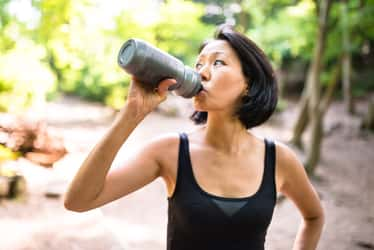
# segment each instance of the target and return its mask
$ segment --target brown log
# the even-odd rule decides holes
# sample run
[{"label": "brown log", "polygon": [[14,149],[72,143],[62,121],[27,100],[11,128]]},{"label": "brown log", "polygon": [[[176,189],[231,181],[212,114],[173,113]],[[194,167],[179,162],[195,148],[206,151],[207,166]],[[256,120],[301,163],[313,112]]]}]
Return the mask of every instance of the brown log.
[{"label": "brown log", "polygon": [[36,121],[26,117],[19,116],[8,114],[0,114],[0,144],[2,144],[14,151],[19,151],[27,158],[32,161],[43,166],[52,166],[54,162],[55,162],[64,156],[67,152],[62,138],[51,133],[48,129],[45,121]]},{"label": "brown log", "polygon": [[0,198],[15,198],[24,195],[26,192],[26,182],[25,178],[21,175],[15,175],[13,176],[0,176]]}]

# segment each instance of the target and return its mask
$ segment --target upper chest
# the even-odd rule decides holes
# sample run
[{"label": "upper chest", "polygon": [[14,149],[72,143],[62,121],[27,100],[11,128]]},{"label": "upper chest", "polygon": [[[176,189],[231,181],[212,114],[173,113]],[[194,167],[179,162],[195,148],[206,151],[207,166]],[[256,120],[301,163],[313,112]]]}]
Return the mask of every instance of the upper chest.
[{"label": "upper chest", "polygon": [[[184,166],[191,168],[193,176],[199,187],[206,192],[217,196],[228,197],[246,197],[254,194],[260,187],[265,169],[265,145],[261,143],[244,154],[233,156],[229,156],[214,150],[201,144],[189,141],[188,150],[183,153],[187,156],[179,160],[184,160]],[[168,156],[163,159],[163,177],[167,185],[169,196],[173,193],[177,178],[179,158],[179,142],[177,146],[173,148],[171,155],[169,151]]]}]

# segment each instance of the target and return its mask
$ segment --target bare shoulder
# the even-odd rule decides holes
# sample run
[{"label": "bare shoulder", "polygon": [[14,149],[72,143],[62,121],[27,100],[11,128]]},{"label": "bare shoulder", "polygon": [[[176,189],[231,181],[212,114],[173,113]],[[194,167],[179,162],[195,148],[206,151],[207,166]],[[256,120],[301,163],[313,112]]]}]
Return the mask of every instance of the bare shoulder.
[{"label": "bare shoulder", "polygon": [[298,157],[293,149],[289,146],[284,143],[277,141],[275,143],[276,146],[277,162],[284,166],[285,165],[287,165],[292,162],[299,161],[298,158]]},{"label": "bare shoulder", "polygon": [[149,144],[153,147],[160,147],[161,150],[162,148],[172,146],[179,142],[179,133],[175,132],[168,132],[170,133],[166,133],[158,135],[153,138],[149,141]]},{"label": "bare shoulder", "polygon": [[163,179],[166,185],[168,196],[172,196],[171,195],[174,189],[177,174],[180,137],[179,133],[176,132],[172,133],[168,133],[160,135],[153,139],[151,143],[153,148],[157,151],[157,160],[160,167],[159,177]]},{"label": "bare shoulder", "polygon": [[156,152],[156,158],[161,168],[161,175],[162,175],[166,172],[167,172],[170,167],[170,163],[176,161],[178,155],[179,143],[180,139],[179,138],[179,133],[177,132],[172,132],[168,133],[160,134],[149,141],[148,146],[152,148]]},{"label": "bare shoulder", "polygon": [[279,190],[282,191],[286,186],[295,174],[302,174],[305,170],[303,165],[293,149],[289,146],[281,142],[277,141],[275,142],[276,148],[276,176]]},{"label": "bare shoulder", "polygon": [[157,158],[161,163],[163,159],[169,155],[170,155],[170,150],[172,150],[179,146],[179,133],[175,132],[168,132],[170,133],[166,133],[158,135],[154,137],[150,140],[148,142],[145,146],[148,147],[157,152]]}]

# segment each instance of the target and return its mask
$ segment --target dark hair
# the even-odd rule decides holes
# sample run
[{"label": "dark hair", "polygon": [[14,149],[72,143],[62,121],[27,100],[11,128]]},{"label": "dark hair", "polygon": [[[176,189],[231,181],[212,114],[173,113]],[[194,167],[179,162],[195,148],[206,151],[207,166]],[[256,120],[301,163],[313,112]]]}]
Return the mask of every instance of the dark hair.
[{"label": "dark hair", "polygon": [[[232,26],[225,24],[218,27],[213,40],[224,40],[229,43],[236,53],[240,60],[243,74],[248,81],[248,93],[242,97],[242,103],[235,112],[235,114],[246,128],[247,129],[257,126],[265,122],[271,116],[275,109],[278,99],[277,95],[278,91],[277,83],[275,75],[271,65],[268,59],[262,50],[251,40],[246,36],[234,30]],[[206,124],[208,113],[204,111],[195,111],[189,118],[196,124]],[[199,52],[208,44],[212,40],[208,40],[201,45]]]}]

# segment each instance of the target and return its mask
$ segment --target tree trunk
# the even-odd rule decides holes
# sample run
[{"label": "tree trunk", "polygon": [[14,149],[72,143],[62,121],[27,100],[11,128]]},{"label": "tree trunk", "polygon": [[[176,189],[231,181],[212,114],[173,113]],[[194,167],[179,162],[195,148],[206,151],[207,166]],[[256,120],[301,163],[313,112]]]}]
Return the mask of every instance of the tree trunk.
[{"label": "tree trunk", "polygon": [[283,99],[284,95],[284,90],[285,86],[284,81],[284,73],[281,67],[280,67],[276,69],[275,70],[276,77],[277,79],[278,91],[278,95],[279,99]]},{"label": "tree trunk", "polygon": [[324,116],[327,111],[332,99],[334,95],[341,71],[342,60],[339,60],[339,62],[336,66],[333,72],[328,85],[327,89],[324,94],[322,99],[321,99],[319,107],[311,120],[313,121],[311,125],[312,129],[311,135],[312,133],[312,142],[310,152],[306,161],[306,169],[309,174],[313,174],[315,167],[318,163],[320,156],[320,148],[322,143],[323,133],[323,120]]},{"label": "tree trunk", "polygon": [[322,142],[323,130],[323,117],[320,111],[317,111],[313,116],[311,120],[311,143],[309,148],[308,149],[305,167],[308,174],[313,175],[315,170],[315,168],[319,161],[320,157],[320,150]]},{"label": "tree trunk", "polygon": [[57,67],[56,62],[56,58],[52,50],[48,49],[47,52],[48,63],[50,67],[55,74],[57,79],[57,92],[61,93],[63,91],[62,86],[63,79],[63,75],[60,69]]},{"label": "tree trunk", "polygon": [[369,100],[368,105],[368,110],[362,121],[361,128],[368,129],[372,131],[374,131],[374,94],[372,94]]},{"label": "tree trunk", "polygon": [[303,149],[303,146],[301,138],[302,138],[302,135],[306,128],[309,121],[308,106],[309,98],[308,89],[310,89],[306,86],[307,87],[304,87],[303,93],[298,106],[300,107],[297,120],[295,125],[294,125],[292,138],[291,139],[291,143],[298,147],[298,148]]},{"label": "tree trunk", "polygon": [[250,17],[249,13],[246,11],[244,11],[243,5],[243,1],[241,0],[236,0],[235,2],[241,6],[241,10],[238,14],[237,18],[238,24],[238,28],[242,33],[246,33],[248,31],[249,27],[250,21],[249,22]]},{"label": "tree trunk", "polygon": [[330,79],[326,90],[322,99],[320,103],[320,111],[322,112],[322,116],[324,116],[331,102],[333,97],[340,78],[338,77],[341,75],[342,65],[342,58],[341,58],[338,63],[333,70],[332,75]]},{"label": "tree trunk", "polygon": [[347,2],[348,1],[344,0],[341,5],[341,25],[342,35],[343,53],[342,74],[343,90],[343,94],[347,112],[351,114],[355,114],[354,102],[353,102],[351,86],[351,58],[350,47],[349,28],[349,24],[347,6]]},{"label": "tree trunk", "polygon": [[[300,108],[298,118],[294,127],[293,132],[293,136],[290,142],[302,150],[304,147],[302,143],[301,137],[307,126],[309,122],[308,103],[309,99],[307,88],[304,89],[302,96],[299,103]],[[320,103],[320,110],[322,113],[322,117],[326,113],[334,95],[337,86],[340,78],[342,66],[342,59],[340,59],[338,63],[333,70],[332,76],[330,79],[322,99]]]},{"label": "tree trunk", "polygon": [[308,79],[308,86],[310,86],[310,95],[309,108],[308,110],[311,123],[311,137],[310,144],[307,150],[307,154],[305,166],[308,173],[313,174],[316,166],[320,158],[320,150],[322,142],[323,128],[323,118],[321,110],[319,105],[321,100],[320,96],[321,88],[319,79],[321,70],[322,57],[324,53],[327,31],[327,27],[329,11],[331,6],[331,0],[321,0],[320,3],[318,27],[318,32],[316,42],[316,46],[314,50],[313,60],[310,67],[310,73]]}]

